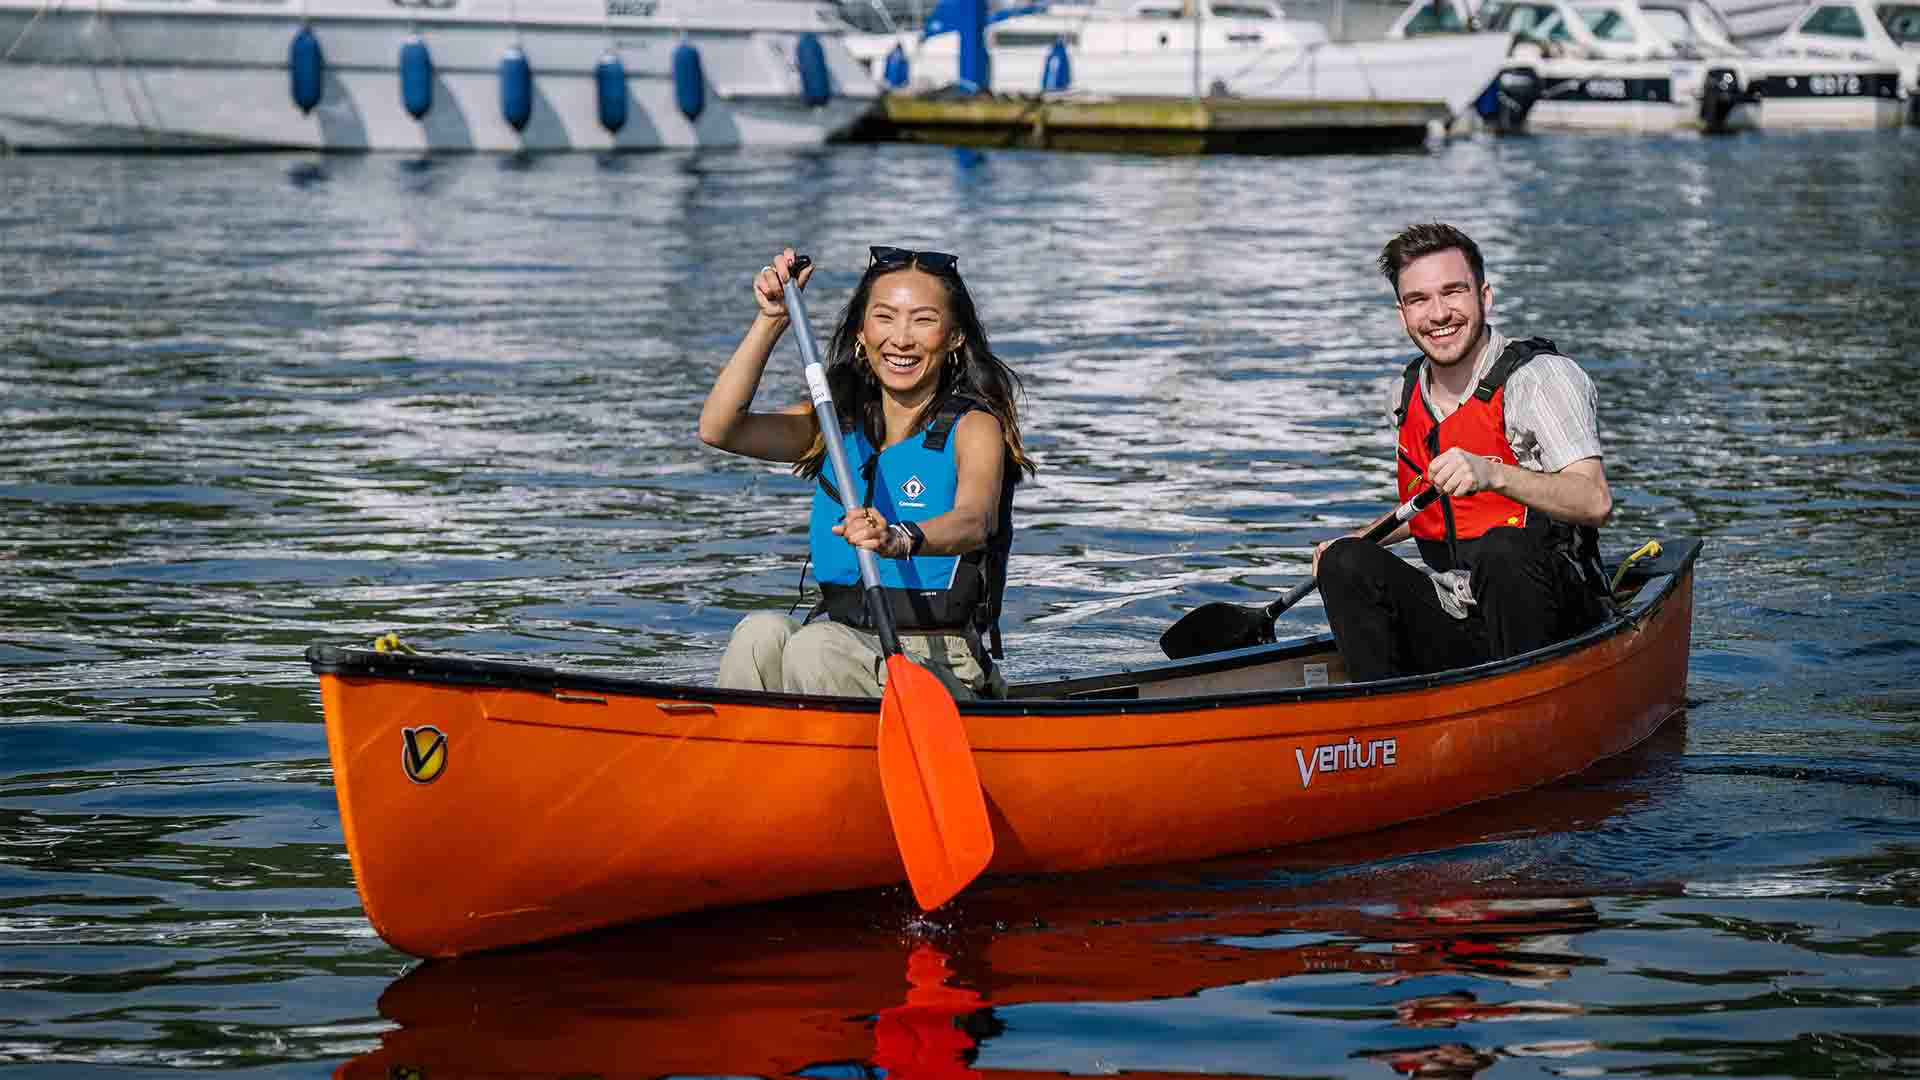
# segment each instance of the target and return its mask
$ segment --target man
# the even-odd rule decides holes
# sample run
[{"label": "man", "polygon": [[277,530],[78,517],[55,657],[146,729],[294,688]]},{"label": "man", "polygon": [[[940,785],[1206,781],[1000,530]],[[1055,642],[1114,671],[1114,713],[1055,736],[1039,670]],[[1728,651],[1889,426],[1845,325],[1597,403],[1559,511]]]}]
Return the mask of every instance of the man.
[{"label": "man", "polygon": [[[1545,340],[1511,341],[1488,325],[1493,298],[1480,251],[1469,237],[1447,224],[1412,225],[1385,245],[1378,267],[1393,286],[1402,325],[1420,352],[1393,388],[1401,501],[1431,484],[1442,498],[1375,546],[1353,535],[1322,544],[1315,551],[1315,572],[1339,649],[1354,682],[1432,672],[1518,655],[1579,633],[1603,619],[1605,586],[1597,559],[1597,532],[1613,507],[1598,440],[1595,393],[1587,374]],[[1412,535],[1431,575],[1385,549]]]}]

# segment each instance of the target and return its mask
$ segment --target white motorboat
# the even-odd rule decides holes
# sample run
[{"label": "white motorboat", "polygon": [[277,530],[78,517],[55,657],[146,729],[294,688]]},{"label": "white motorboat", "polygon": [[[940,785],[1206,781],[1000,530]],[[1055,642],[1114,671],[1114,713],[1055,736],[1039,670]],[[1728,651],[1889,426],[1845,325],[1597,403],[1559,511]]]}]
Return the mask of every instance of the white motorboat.
[{"label": "white motorboat", "polygon": [[1898,127],[1905,107],[1898,66],[1870,57],[1757,54],[1738,46],[1717,10],[1703,0],[1495,0],[1477,14],[1480,24],[1514,34],[1516,63],[1502,74],[1499,106],[1492,120],[1497,128],[1644,132],[1878,128]]},{"label": "white motorboat", "polygon": [[847,26],[830,6],[801,0],[87,0],[0,0],[0,141],[20,149],[264,149],[448,151],[540,151],[819,144],[857,124],[878,99],[872,81],[844,48]]},{"label": "white motorboat", "polygon": [[[1804,0],[1709,0],[1709,5],[1733,43],[1742,48],[1758,52],[1789,28],[1799,17]],[[1470,5],[1478,14],[1474,20],[1482,30],[1495,29],[1491,17],[1499,11],[1507,12],[1507,20],[1515,30],[1524,32],[1535,23],[1553,14],[1554,5],[1546,2],[1502,3],[1476,1]],[[1433,4],[1416,4],[1402,15],[1395,29],[1404,29],[1410,22],[1415,24],[1409,33],[1465,28],[1458,21],[1467,17],[1461,5],[1451,3]]]},{"label": "white motorboat", "polygon": [[[1444,39],[1333,42],[1321,24],[1288,18],[1268,0],[1133,0],[1129,3],[1043,3],[998,13],[987,24],[986,43],[990,61],[990,89],[1023,95],[1062,90],[1101,96],[1226,96],[1267,99],[1330,99],[1443,102],[1453,116],[1465,113],[1493,82],[1504,63],[1510,41],[1505,34],[1463,34]],[[936,12],[923,32],[856,37],[849,46],[883,81],[895,48],[893,88],[924,91],[950,87],[958,81],[960,40]],[[1063,81],[1059,58],[1048,64],[1057,44],[1065,57]]]},{"label": "white motorboat", "polygon": [[1910,122],[1920,125],[1920,3],[1869,3],[1864,0],[1823,0],[1808,7],[1790,28],[1765,51],[1773,58],[1870,60],[1896,65],[1901,73],[1901,88],[1908,101]]}]

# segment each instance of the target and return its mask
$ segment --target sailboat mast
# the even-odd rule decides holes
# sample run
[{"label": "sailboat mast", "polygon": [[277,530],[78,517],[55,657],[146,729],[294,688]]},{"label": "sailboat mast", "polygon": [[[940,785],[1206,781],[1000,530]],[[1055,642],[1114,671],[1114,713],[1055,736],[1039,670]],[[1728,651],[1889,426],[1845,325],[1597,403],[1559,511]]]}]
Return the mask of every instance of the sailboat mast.
[{"label": "sailboat mast", "polygon": [[1193,36],[1192,96],[1196,101],[1201,95],[1201,44],[1202,22],[1201,8],[1204,0],[1187,0],[1189,9],[1192,16]]}]

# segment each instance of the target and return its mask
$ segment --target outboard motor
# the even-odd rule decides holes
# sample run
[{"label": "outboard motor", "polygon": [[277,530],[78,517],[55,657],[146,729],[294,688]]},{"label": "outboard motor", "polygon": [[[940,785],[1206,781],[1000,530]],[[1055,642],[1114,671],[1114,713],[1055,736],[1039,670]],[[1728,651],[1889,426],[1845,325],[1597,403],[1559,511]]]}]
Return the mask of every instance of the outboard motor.
[{"label": "outboard motor", "polygon": [[1527,116],[1540,97],[1540,78],[1531,66],[1517,66],[1503,69],[1493,85],[1489,103],[1484,95],[1480,114],[1496,133],[1517,134],[1525,131]]},{"label": "outboard motor", "polygon": [[1758,88],[1748,91],[1741,88],[1738,71],[1727,67],[1713,67],[1707,71],[1700,99],[1700,118],[1706,131],[1710,133],[1723,134],[1729,130],[1729,119],[1734,108],[1739,105],[1759,101]]}]

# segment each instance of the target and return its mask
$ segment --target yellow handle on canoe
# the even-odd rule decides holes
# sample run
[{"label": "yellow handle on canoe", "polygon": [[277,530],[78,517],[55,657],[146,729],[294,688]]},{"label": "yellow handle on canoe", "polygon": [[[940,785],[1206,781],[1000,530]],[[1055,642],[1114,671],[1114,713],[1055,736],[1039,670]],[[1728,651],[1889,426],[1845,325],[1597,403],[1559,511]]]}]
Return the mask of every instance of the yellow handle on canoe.
[{"label": "yellow handle on canoe", "polygon": [[1610,585],[1610,592],[1618,590],[1620,584],[1628,570],[1635,562],[1647,557],[1657,558],[1661,552],[1661,548],[1658,542],[1650,540],[1621,563]]},{"label": "yellow handle on canoe", "polygon": [[389,632],[381,637],[376,638],[373,644],[375,651],[383,653],[395,652],[413,655],[419,655],[419,650],[403,642],[396,632]]}]

